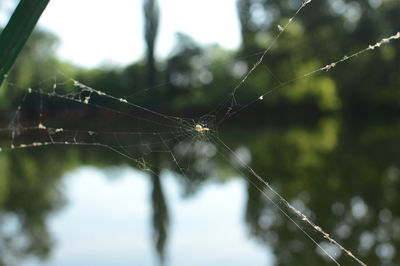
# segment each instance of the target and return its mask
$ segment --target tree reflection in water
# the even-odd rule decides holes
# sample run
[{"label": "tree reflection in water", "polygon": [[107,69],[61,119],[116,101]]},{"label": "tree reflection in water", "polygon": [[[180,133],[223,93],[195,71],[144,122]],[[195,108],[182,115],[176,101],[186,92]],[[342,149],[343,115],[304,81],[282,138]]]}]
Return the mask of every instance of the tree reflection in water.
[{"label": "tree reflection in water", "polygon": [[[219,136],[231,147],[239,147],[245,144],[252,154],[251,166],[263,177],[268,177],[271,184],[282,195],[328,232],[344,246],[358,254],[362,260],[371,265],[389,265],[399,261],[398,247],[400,243],[400,214],[396,204],[399,200],[400,173],[399,168],[400,124],[391,122],[387,124],[363,124],[330,118],[322,120],[315,125],[291,125],[246,129],[246,136],[253,136],[242,143],[243,129],[231,130],[229,136]],[[1,264],[7,265],[30,256],[46,258],[52,250],[53,240],[47,228],[47,222],[49,215],[61,209],[64,202],[60,184],[64,173],[81,165],[92,165],[103,168],[127,163],[126,159],[99,148],[79,148],[67,146],[51,147],[9,151],[0,153],[0,174],[1,237],[0,252]],[[277,265],[321,265],[332,263],[324,256],[320,256],[314,244],[273,206],[260,191],[261,185],[254,186],[255,180],[248,180],[248,195],[245,214],[245,220],[251,236],[259,242],[271,247],[276,257]],[[162,186],[162,170],[167,166],[174,171],[171,158],[163,154],[147,158],[155,174],[148,176],[152,184],[151,200],[153,208],[152,220],[154,244],[162,264],[165,260],[170,218]],[[231,163],[218,156],[213,160],[216,169],[201,173],[192,173],[187,179],[177,174],[187,197],[196,192],[213,173],[218,172],[221,180],[232,178]],[[354,263],[312,231],[307,229],[317,241],[336,254],[338,261],[344,265]],[[186,167],[192,169],[197,160],[187,161],[194,165]]]},{"label": "tree reflection in water", "polygon": [[160,173],[159,159],[157,155],[154,155],[153,158],[154,166],[152,170],[153,172],[150,174],[152,183],[152,188],[151,199],[153,210],[153,215],[152,219],[153,227],[153,235],[156,249],[159,255],[160,264],[163,264],[165,261],[165,247],[167,240],[168,236],[169,222],[169,216],[167,204],[165,198],[160,179]]}]

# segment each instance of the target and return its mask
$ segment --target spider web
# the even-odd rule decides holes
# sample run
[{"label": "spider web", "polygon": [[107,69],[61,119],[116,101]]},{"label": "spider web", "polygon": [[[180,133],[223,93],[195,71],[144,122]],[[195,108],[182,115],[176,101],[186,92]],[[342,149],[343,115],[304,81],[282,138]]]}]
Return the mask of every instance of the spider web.
[{"label": "spider web", "polygon": [[[266,56],[303,8],[310,4],[311,0],[303,1],[293,15],[282,25],[277,25],[278,33],[272,40],[269,46],[259,55],[255,64],[247,71],[225,99],[209,112],[196,118],[183,117],[169,114],[136,104],[133,98],[117,97],[82,83],[60,72],[55,76],[27,89],[8,127],[0,129],[1,134],[9,135],[10,143],[0,148],[0,151],[6,151],[55,145],[72,145],[104,148],[119,154],[135,164],[140,169],[155,175],[160,175],[153,167],[147,157],[160,155],[169,157],[169,168],[190,183],[194,175],[202,177],[216,175],[212,166],[217,154],[228,161],[235,170],[250,181],[270,202],[335,264],[340,265],[336,258],[309,232],[310,228],[361,265],[366,264],[335,240],[319,226],[312,221],[302,212],[296,208],[271,186],[265,177],[261,177],[238,153],[228,146],[220,136],[218,130],[223,123],[239,113],[263,100],[269,94],[299,80],[304,79],[319,72],[331,70],[339,64],[400,38],[399,32],[355,52],[289,80],[280,81],[264,62]],[[262,65],[268,74],[278,81],[278,85],[263,90],[252,99],[239,103],[238,92],[243,90],[248,79]],[[67,114],[55,117],[45,109],[75,107]],[[72,122],[79,117],[88,123],[80,129]],[[94,116],[105,117],[104,121],[96,122],[90,118]],[[79,113],[73,112],[80,109]]]}]

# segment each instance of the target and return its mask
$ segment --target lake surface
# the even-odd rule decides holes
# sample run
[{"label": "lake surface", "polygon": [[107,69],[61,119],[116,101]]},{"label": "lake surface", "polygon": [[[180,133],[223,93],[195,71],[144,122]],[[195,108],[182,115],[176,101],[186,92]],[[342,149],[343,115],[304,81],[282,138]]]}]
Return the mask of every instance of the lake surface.
[{"label": "lake surface", "polygon": [[[125,156],[97,146],[53,145],[26,149],[4,150],[0,153],[1,185],[0,193],[1,221],[0,256],[6,266],[14,262],[22,265],[183,265],[332,265],[332,261],[297,227],[283,214],[289,214],[299,226],[343,265],[352,265],[356,263],[312,228],[304,223],[243,166],[244,161],[270,184],[283,197],[368,265],[398,265],[400,240],[400,212],[398,207],[400,183],[400,123],[396,121],[365,122],[334,117],[325,117],[311,123],[287,123],[263,127],[249,126],[221,130],[216,138],[200,138],[190,139],[195,151],[206,151],[199,155],[191,154],[189,159],[179,157],[179,150],[172,149],[155,156],[152,152],[144,156],[147,167],[158,170],[150,172]],[[222,140],[232,151],[226,150],[217,140]],[[182,145],[183,140],[178,140],[177,145]],[[269,196],[277,205],[270,203]]]},{"label": "lake surface", "polygon": [[[151,186],[147,177],[137,171],[127,168],[121,169],[115,180],[110,180],[104,172],[92,167],[82,167],[68,174],[65,178],[65,189],[69,204],[50,220],[50,228],[58,242],[51,259],[43,265],[152,265],[157,264],[157,257],[153,250],[151,221],[152,209],[150,202]],[[186,200],[182,199],[179,187],[172,176],[165,176],[163,184],[171,218],[171,225],[168,236],[167,261],[171,265],[262,265],[271,264],[272,254],[262,246],[251,240],[243,220],[246,195],[245,184],[238,178],[224,184],[208,183],[195,195]],[[42,265],[38,262],[25,265]],[[88,187],[91,192],[87,193]]]}]

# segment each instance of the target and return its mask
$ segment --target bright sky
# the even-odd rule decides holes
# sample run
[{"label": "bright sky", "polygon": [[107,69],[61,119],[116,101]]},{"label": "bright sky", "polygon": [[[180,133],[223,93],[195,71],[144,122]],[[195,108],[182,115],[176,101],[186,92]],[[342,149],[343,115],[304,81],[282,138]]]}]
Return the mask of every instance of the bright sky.
[{"label": "bright sky", "polygon": [[[89,67],[100,65],[124,65],[142,58],[144,54],[142,0],[82,0],[51,0],[48,6],[39,21],[39,25],[55,33],[61,41],[57,54],[62,59],[82,66]],[[240,41],[239,27],[236,10],[236,0],[159,0],[161,18],[156,49],[157,56],[166,57],[175,43],[175,32],[182,32],[189,35],[201,44],[218,43],[224,47],[230,49],[236,48]],[[15,0],[3,0],[3,9],[11,9]],[[0,25],[4,25],[5,17],[0,15]]]}]

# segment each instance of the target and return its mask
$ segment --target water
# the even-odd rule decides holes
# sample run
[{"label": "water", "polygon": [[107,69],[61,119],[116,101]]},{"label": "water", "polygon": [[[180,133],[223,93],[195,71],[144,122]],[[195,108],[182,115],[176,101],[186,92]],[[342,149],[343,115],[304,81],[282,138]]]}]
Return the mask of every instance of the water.
[{"label": "water", "polygon": [[[112,175],[115,180],[109,180],[106,173],[93,167],[82,167],[67,174],[64,178],[68,205],[50,220],[50,228],[58,242],[51,258],[46,263],[30,262],[25,265],[153,265],[158,262],[152,247],[150,219],[151,221],[150,185],[146,176],[139,172],[129,168],[122,169]],[[170,209],[172,224],[169,234],[167,262],[172,265],[271,265],[273,255],[262,246],[249,239],[246,228],[242,221],[243,217],[246,197],[245,184],[241,179],[235,179],[224,184],[208,183],[195,195],[188,199],[183,199],[178,184],[173,177],[166,175],[163,184]]]},{"label": "water", "polygon": [[[175,169],[170,156],[152,157],[152,153],[146,159],[149,164],[160,170],[160,176],[156,177],[137,170],[132,162],[124,157],[99,147],[50,146],[0,152],[0,231],[0,257],[4,265],[16,260],[20,265],[158,265],[163,257],[165,265],[332,265],[331,261],[297,228],[260,192],[260,185],[252,186],[253,180],[241,177],[240,168],[228,153],[214,158],[206,171],[184,177],[167,169]],[[261,127],[244,126],[221,130],[219,137],[231,148],[243,154],[256,172],[267,179],[277,191],[343,245],[369,265],[395,265],[399,261],[400,217],[398,210],[400,178],[400,124],[396,121],[366,122],[327,117],[311,123],[286,123]],[[300,225],[344,265],[355,264],[305,224]],[[193,159],[186,164],[192,166]]]}]

